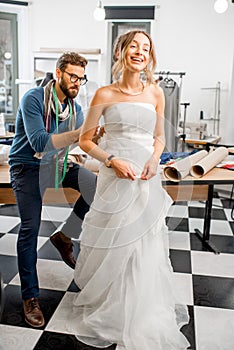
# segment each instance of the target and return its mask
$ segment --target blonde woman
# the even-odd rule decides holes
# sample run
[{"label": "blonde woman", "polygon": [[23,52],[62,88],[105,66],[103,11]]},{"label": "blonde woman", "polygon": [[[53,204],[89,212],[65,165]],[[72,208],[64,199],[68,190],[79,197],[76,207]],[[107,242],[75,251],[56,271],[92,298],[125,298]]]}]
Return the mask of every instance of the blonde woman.
[{"label": "blonde woman", "polygon": [[[75,281],[81,290],[74,298],[72,320],[69,324],[70,331],[77,335],[78,339],[89,345],[103,348],[115,343],[117,350],[164,350],[187,349],[189,343],[179,330],[182,325],[188,322],[187,308],[180,306],[180,316],[175,310],[175,286],[172,282],[172,270],[168,255],[167,228],[165,224],[165,218],[172,201],[162,186],[158,166],[165,143],[164,134],[164,96],[162,90],[154,83],[153,74],[156,64],[154,47],[151,37],[143,31],[132,31],[124,35],[119,39],[116,51],[116,61],[113,67],[113,84],[98,89],[92,100],[89,112],[84,123],[80,140],[80,147],[102,163],[99,173],[96,194],[89,212],[85,218],[81,235],[81,251],[78,258],[75,271]],[[105,136],[97,146],[92,139],[102,115],[104,119]],[[176,319],[180,321],[177,325]]]}]

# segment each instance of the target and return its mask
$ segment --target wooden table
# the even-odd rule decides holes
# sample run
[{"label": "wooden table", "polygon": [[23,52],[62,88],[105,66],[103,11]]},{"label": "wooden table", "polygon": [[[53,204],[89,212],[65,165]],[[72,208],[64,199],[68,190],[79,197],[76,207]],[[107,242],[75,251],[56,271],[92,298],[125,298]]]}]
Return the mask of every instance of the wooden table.
[{"label": "wooden table", "polygon": [[[45,193],[43,197],[43,204],[70,203],[75,203],[79,196],[79,193],[75,190],[71,188],[67,188],[65,189],[61,188],[57,191],[56,192],[54,188],[48,188]],[[16,201],[13,190],[10,183],[9,165],[6,163],[7,164],[0,165],[0,203],[7,204],[16,204]]]},{"label": "wooden table", "polygon": [[[163,185],[167,191],[174,201],[197,200],[205,200],[207,197],[207,193],[208,187],[206,183],[194,189],[194,182],[192,177],[186,177],[180,185],[174,182],[168,181],[164,178],[162,179]],[[77,191],[69,188],[60,188],[57,192],[52,188],[48,188],[43,198],[43,203],[51,204],[58,203],[73,203],[78,199]],[[15,204],[16,201],[13,190],[10,183],[9,165],[6,162],[4,165],[0,165],[0,203],[9,204]]]},{"label": "wooden table", "polygon": [[8,132],[6,132],[5,135],[0,135],[0,139],[10,139],[14,137],[14,133]]},{"label": "wooden table", "polygon": [[[174,182],[167,180],[162,176],[162,182],[163,186],[174,201],[181,201],[204,200],[206,201],[205,208],[205,217],[204,219],[203,234],[198,229],[194,229],[197,236],[207,248],[216,253],[220,252],[213,246],[209,240],[210,236],[210,232],[211,214],[213,198],[214,185],[219,184],[234,184],[234,171],[220,168],[215,168],[202,177],[197,179],[191,176],[187,176],[181,182]],[[60,188],[57,192],[52,188],[48,188],[43,198],[43,203],[57,204],[60,203],[75,203],[79,195],[76,191],[70,188]],[[10,182],[9,169],[8,163],[0,166],[0,203],[9,204],[15,204],[16,202]]]},{"label": "wooden table", "polygon": [[207,143],[211,143],[216,144],[221,140],[221,138],[220,136],[216,136],[214,137],[210,137],[202,140],[198,139],[195,139],[185,138],[184,142],[187,144],[189,144],[193,145],[194,148],[204,147]]}]

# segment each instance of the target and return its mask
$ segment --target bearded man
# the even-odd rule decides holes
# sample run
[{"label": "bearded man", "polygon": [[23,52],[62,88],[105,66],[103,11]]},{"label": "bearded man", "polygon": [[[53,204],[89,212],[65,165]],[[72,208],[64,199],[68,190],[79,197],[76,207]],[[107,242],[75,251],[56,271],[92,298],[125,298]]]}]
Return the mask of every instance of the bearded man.
[{"label": "bearded man", "polygon": [[41,221],[42,197],[47,187],[70,187],[76,190],[81,194],[74,206],[73,210],[61,230],[50,237],[51,242],[59,251],[63,259],[71,268],[75,268],[71,237],[78,237],[82,221],[89,208],[94,196],[96,185],[96,176],[86,169],[68,161],[68,147],[78,142],[82,123],[84,119],[82,109],[74,100],[78,93],[81,86],[87,82],[85,71],[87,60],[74,51],[63,54],[58,60],[56,66],[56,80],[50,80],[45,87],[40,86],[30,89],[23,97],[18,109],[16,119],[16,130],[9,157],[11,181],[17,202],[19,214],[21,221],[18,236],[17,247],[18,265],[23,303],[25,321],[33,327],[44,327],[45,321],[39,303],[39,287],[37,271],[37,239]]}]

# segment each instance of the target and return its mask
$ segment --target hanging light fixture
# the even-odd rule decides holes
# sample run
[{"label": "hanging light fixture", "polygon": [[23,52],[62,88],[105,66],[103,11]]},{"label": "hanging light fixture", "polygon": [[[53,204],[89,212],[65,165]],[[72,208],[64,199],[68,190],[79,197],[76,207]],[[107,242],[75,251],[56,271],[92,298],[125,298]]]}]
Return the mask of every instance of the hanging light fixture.
[{"label": "hanging light fixture", "polygon": [[4,53],[4,57],[6,60],[10,60],[12,56],[11,53],[12,52],[6,52]]},{"label": "hanging light fixture", "polygon": [[214,8],[217,13],[221,14],[225,12],[228,8],[228,0],[216,0],[214,4]]},{"label": "hanging light fixture", "polygon": [[93,15],[95,19],[95,20],[100,21],[104,20],[105,18],[105,10],[102,4],[102,1],[98,0],[97,3],[97,5],[94,11]]}]

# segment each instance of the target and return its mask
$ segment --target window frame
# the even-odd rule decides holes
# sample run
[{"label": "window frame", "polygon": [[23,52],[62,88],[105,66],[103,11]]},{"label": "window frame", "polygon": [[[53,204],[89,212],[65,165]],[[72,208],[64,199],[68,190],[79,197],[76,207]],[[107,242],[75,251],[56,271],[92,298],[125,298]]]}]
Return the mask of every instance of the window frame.
[{"label": "window frame", "polygon": [[12,63],[12,79],[11,83],[12,97],[12,113],[4,113],[5,121],[7,123],[14,123],[18,105],[19,101],[19,96],[18,85],[15,84],[15,81],[18,76],[18,29],[17,14],[5,12],[0,12],[0,19],[3,20],[7,20],[10,22],[11,34],[11,41],[12,39],[11,47],[12,59],[11,57]]}]

